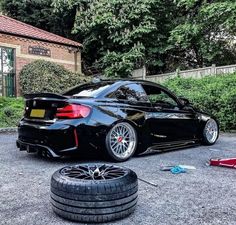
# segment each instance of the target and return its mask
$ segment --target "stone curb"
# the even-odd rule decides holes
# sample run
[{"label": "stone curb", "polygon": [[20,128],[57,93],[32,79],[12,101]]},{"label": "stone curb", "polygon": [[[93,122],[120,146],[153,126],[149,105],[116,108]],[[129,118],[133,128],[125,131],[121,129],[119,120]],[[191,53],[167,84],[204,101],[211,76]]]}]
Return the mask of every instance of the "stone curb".
[{"label": "stone curb", "polygon": [[9,127],[5,128],[0,128],[0,133],[8,133],[17,132],[17,127]]}]

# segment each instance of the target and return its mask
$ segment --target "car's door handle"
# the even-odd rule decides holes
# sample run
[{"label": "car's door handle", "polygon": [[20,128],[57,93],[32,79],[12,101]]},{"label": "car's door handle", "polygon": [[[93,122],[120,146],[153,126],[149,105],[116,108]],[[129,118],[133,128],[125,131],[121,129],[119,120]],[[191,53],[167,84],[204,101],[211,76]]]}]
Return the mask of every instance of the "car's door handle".
[{"label": "car's door handle", "polygon": [[154,108],[158,111],[162,111],[163,108],[161,106],[157,106]]}]

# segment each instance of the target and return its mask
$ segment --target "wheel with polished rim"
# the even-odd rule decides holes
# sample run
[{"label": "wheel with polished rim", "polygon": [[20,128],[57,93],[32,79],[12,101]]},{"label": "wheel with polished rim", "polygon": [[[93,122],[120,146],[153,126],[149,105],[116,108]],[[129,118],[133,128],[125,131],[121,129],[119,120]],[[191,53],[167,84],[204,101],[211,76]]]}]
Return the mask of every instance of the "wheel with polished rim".
[{"label": "wheel with polished rim", "polygon": [[213,119],[209,119],[205,125],[203,132],[203,139],[204,143],[208,145],[212,145],[217,141],[219,134],[219,128],[217,122]]},{"label": "wheel with polished rim", "polygon": [[138,198],[138,184],[137,175],[132,170],[114,165],[95,163],[97,164],[90,163],[88,164],[81,164],[73,166],[67,166],[58,170],[52,175],[51,182],[51,203],[53,211],[58,215],[66,219],[82,222],[91,223],[106,222],[126,217],[135,211]]},{"label": "wheel with polished rim", "polygon": [[130,158],[134,154],[137,147],[137,135],[135,130],[130,124],[125,122],[121,122],[112,127],[106,137],[106,148],[109,155],[112,159],[119,162],[124,161]]},{"label": "wheel with polished rim", "polygon": [[112,165],[100,164],[96,165],[98,164],[91,165],[87,164],[83,165],[84,164],[70,167],[69,166],[64,168],[60,170],[60,174],[66,177],[85,180],[95,180],[93,181],[100,180],[109,180],[117,178],[124,176],[127,172],[127,171],[120,167]]}]

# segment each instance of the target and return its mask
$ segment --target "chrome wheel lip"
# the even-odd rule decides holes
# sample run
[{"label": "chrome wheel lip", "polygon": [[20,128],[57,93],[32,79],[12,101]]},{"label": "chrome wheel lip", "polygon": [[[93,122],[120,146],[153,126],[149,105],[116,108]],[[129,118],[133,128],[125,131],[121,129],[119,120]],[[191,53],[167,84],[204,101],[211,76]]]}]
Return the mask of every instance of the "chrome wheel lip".
[{"label": "chrome wheel lip", "polygon": [[63,176],[69,178],[80,180],[103,181],[108,180],[112,180],[120,178],[124,176],[128,173],[127,169],[118,166],[107,164],[78,164],[80,165],[68,166],[67,166],[63,168],[58,172]]},{"label": "chrome wheel lip", "polygon": [[218,126],[217,122],[213,119],[209,119],[211,120],[208,120],[205,126],[204,131],[204,135],[209,143],[214,144],[218,137]]},{"label": "chrome wheel lip", "polygon": [[112,152],[117,158],[122,159],[126,159],[130,157],[134,152],[136,148],[136,134],[133,128],[130,124],[126,123],[118,123],[112,128],[109,134],[109,147]]}]

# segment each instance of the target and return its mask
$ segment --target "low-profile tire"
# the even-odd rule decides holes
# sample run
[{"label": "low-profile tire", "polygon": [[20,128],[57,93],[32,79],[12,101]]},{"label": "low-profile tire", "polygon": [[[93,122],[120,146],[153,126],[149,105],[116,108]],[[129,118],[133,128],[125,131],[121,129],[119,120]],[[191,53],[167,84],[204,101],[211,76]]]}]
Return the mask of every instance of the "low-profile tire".
[{"label": "low-profile tire", "polygon": [[106,136],[106,149],[108,154],[112,160],[118,162],[122,162],[127,160],[133,156],[136,150],[138,142],[136,130],[133,127],[133,126],[126,122],[121,122],[116,124],[110,129],[110,130]]},{"label": "low-profile tire", "polygon": [[217,122],[213,119],[209,119],[206,123],[203,130],[203,144],[209,145],[213,145],[217,141],[219,134],[219,126]]},{"label": "low-profile tire", "polygon": [[114,165],[100,164],[81,164],[74,166],[68,166],[56,171],[51,178],[51,202],[53,211],[60,216],[66,219],[82,222],[106,222],[123,218],[133,213],[136,207],[138,196],[138,186],[137,175],[132,170]]}]

